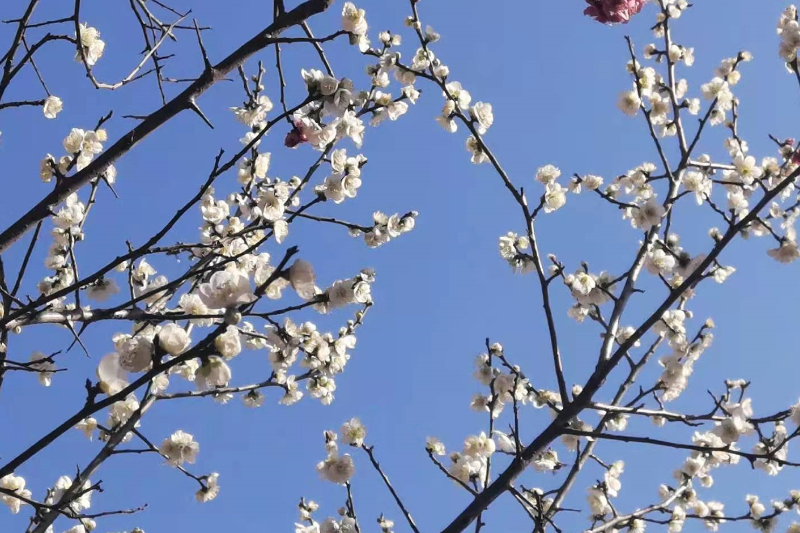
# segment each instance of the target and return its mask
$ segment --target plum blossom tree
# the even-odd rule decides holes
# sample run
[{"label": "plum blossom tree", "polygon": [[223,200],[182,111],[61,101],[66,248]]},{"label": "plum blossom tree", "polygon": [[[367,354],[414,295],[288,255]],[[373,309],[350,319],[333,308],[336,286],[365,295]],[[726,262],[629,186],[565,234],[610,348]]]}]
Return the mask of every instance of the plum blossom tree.
[{"label": "plum blossom tree", "polygon": [[[470,408],[486,415],[486,425],[448,455],[445,444],[431,436],[423,447],[436,469],[469,495],[466,507],[441,531],[455,533],[473,526],[476,533],[486,526],[486,511],[501,495],[512,499],[531,521],[533,532],[577,530],[563,524],[567,514],[578,511],[589,518],[588,532],[695,531],[701,525],[714,532],[726,523],[747,522],[757,531],[775,531],[783,521],[784,532],[798,533],[800,525],[787,516],[800,509],[800,490],[791,490],[784,498],[765,502],[744,490],[740,507],[732,510],[713,498],[716,469],[749,466],[771,477],[799,464],[788,459],[789,443],[800,435],[800,402],[779,411],[756,415],[747,380],[720,378],[724,385],[709,392],[708,406],[687,413],[668,406],[692,384],[693,368],[714,339],[714,320],[696,317],[691,309],[707,283],[724,283],[737,269],[721,262],[723,251],[737,238],[759,237],[771,241],[766,256],[785,264],[800,258],[794,225],[798,212],[797,180],[800,175],[800,147],[793,138],[772,137],[776,153],[756,160],[739,130],[740,103],[733,91],[751,54],[744,50],[721,61],[712,78],[693,95],[680,70],[694,63],[694,49],[673,39],[672,27],[692,10],[686,0],[654,0],[656,43],[644,46],[640,54],[629,37],[625,60],[630,83],[616,104],[624,114],[640,118],[658,156],[657,163],[645,162],[609,181],[595,175],[575,175],[560,182],[561,169],[544,164],[521,186],[511,180],[485,138],[494,121],[491,104],[477,101],[452,75],[434,46],[441,36],[421,22],[418,0],[411,0],[407,22],[420,46],[408,65],[395,54],[391,61],[442,91],[445,103],[437,122],[450,133],[465,128],[472,163],[489,165],[520,212],[521,231],[500,236],[499,253],[515,273],[532,274],[540,292],[549,339],[548,355],[556,389],[550,391],[541,370],[529,375],[499,343],[486,339],[485,351],[477,357],[474,376],[483,390],[471,399]],[[547,252],[537,231],[549,214],[580,198],[596,198],[599,206],[619,211],[630,224],[638,246],[622,272],[597,271],[586,262],[569,266]],[[316,520],[317,503],[302,499],[296,533],[361,531],[352,492],[360,462],[339,450],[343,445],[362,450],[367,470],[371,466],[397,503],[398,512],[412,532],[422,531],[377,460],[365,427],[351,419],[337,432],[325,432],[326,459],[316,467],[323,479],[346,488],[338,517]],[[653,457],[664,448],[685,452],[684,463],[676,463],[673,478],[665,479],[654,499],[639,498],[638,508],[623,509],[614,503],[623,488],[626,457],[607,459],[598,455],[608,441],[652,448]],[[584,383],[570,385],[558,338],[559,321],[550,300],[560,285],[575,300],[568,317],[600,333],[590,376]],[[789,73],[800,81],[797,54],[800,38],[797,9],[791,5],[778,17],[779,52]],[[683,245],[677,232],[683,212],[706,209],[719,223],[708,229],[708,243],[703,250]],[[603,23],[626,23],[644,8],[645,1],[589,0],[585,14]],[[727,131],[725,159],[716,160],[701,151],[703,134],[715,126]],[[649,419],[655,428],[670,427],[669,436],[633,433],[628,426],[634,419]],[[582,484],[587,505],[580,510],[563,505],[568,494]],[[551,422],[530,427],[528,409],[547,410]],[[650,310],[642,320],[629,307],[634,300],[645,300]],[[662,370],[655,382],[644,382],[643,369],[658,365]],[[377,522],[384,533],[394,530],[394,523],[381,514]],[[641,290],[651,275],[662,290]]]},{"label": "plum blossom tree", "polygon": [[[344,371],[373,300],[370,289],[376,274],[370,269],[339,274],[339,280],[324,285],[312,264],[303,257],[303,242],[292,243],[292,229],[297,221],[346,230],[374,249],[414,229],[416,212],[389,215],[379,212],[362,224],[314,214],[319,205],[357,198],[367,157],[359,152],[368,122],[374,125],[401,117],[418,95],[408,75],[397,77],[402,87],[395,98],[386,92],[393,64],[374,65],[364,11],[347,2],[324,24],[335,28],[322,38],[313,36],[309,19],[329,9],[331,0],[308,0],[289,10],[276,0],[272,22],[218,63],[211,63],[202,36],[209,29],[160,1],[133,0],[129,5],[142,35],[144,50],[129,74],[114,82],[101,81],[94,68],[112,53],[78,0],[70,17],[48,18],[36,0],[30,0],[23,12],[4,22],[16,30],[1,61],[0,109],[38,107],[47,119],[56,119],[67,103],[49,91],[57,89],[36,61],[42,50],[61,43],[95,89],[111,91],[153,79],[162,105],[146,114],[124,117],[138,123],[128,131],[108,113],[91,126],[66,128],[62,152],[44,153],[37,173],[50,192],[0,235],[0,382],[34,376],[46,387],[68,368],[63,353],[73,348],[90,354],[84,341],[102,321],[116,326],[117,332],[106,339],[109,353],[95,362],[96,371],[75,394],[83,406],[42,436],[19,435],[15,455],[0,460],[0,501],[14,514],[30,509],[29,533],[93,531],[102,516],[137,513],[142,508],[90,510],[103,486],[95,480],[102,466],[122,454],[154,454],[190,480],[199,502],[212,501],[220,491],[219,473],[195,473],[190,469],[202,446],[182,427],[163,437],[151,435],[141,420],[151,409],[166,408],[178,398],[227,403],[238,396],[247,407],[258,408],[268,399],[289,406],[309,396],[325,404],[333,402],[337,376]],[[241,147],[210,157],[208,175],[194,182],[158,231],[142,242],[125,242],[127,253],[90,260],[102,267],[78,268],[82,242],[91,237],[90,217],[93,206],[114,196],[118,177],[114,163],[134,149],[141,140],[186,110],[213,129],[198,98],[214,85],[231,78],[239,79],[243,102],[230,102],[234,119],[242,125]],[[74,428],[86,435],[95,457],[49,486],[31,486],[23,476],[43,451]],[[371,74],[358,81],[335,76],[323,46],[333,40],[349,40],[355,59],[367,63]],[[168,45],[187,39],[195,45],[204,68],[192,79],[171,78]],[[68,347],[56,353],[20,354],[15,337],[37,334],[44,327],[70,332]],[[315,48],[318,63],[291,77],[283,72],[282,56],[289,45]],[[268,353],[271,371],[260,377],[237,375],[237,358],[244,350]],[[289,148],[304,152],[308,162],[289,179],[271,173],[270,162]],[[6,97],[23,71],[37,76],[43,98],[12,101]],[[339,330],[323,331],[310,321],[292,317],[310,310],[341,317]],[[52,274],[32,280],[31,259],[42,246],[49,246],[44,265]],[[264,62],[249,59],[261,51],[274,53],[275,69],[268,89]],[[20,264],[10,265],[8,249],[28,235]],[[184,219],[200,225],[199,231],[176,236]],[[348,466],[342,460],[331,465],[330,475],[346,476]],[[284,133],[270,153],[266,134],[272,130]],[[123,130],[114,142],[110,130]]]},{"label": "plum blossom tree", "polygon": [[[411,0],[406,25],[419,47],[403,61],[400,35],[384,30],[371,42],[365,10],[344,2],[335,32],[315,38],[308,20],[330,8],[330,0],[307,0],[291,10],[275,0],[273,22],[217,64],[211,63],[202,38],[206,28],[159,1],[131,0],[130,7],[142,31],[145,51],[127,75],[112,83],[99,80],[93,68],[111,53],[76,0],[72,16],[34,22],[38,0],[31,0],[23,15],[8,22],[18,28],[1,62],[0,107],[40,107],[45,118],[55,119],[68,103],[51,94],[35,58],[41,48],[65,40],[92,87],[111,91],[147,78],[154,80],[163,105],[149,114],[128,117],[139,123],[107,148],[113,115],[103,115],[91,129],[71,127],[63,142],[65,154],[43,156],[38,175],[53,190],[0,234],[1,255],[30,234],[21,263],[12,269],[0,255],[0,382],[33,374],[47,387],[66,369],[60,352],[17,357],[13,337],[47,327],[70,332],[70,348],[87,350],[83,340],[97,323],[127,324],[108,339],[111,352],[99,359],[81,394],[83,407],[0,465],[0,499],[12,514],[30,510],[29,533],[92,531],[105,515],[137,513],[141,508],[95,511],[103,486],[94,480],[103,465],[121,454],[155,454],[195,485],[198,502],[213,501],[221,490],[220,473],[195,473],[191,467],[203,447],[185,428],[155,438],[143,422],[145,414],[174,400],[212,398],[223,405],[238,396],[248,408],[263,406],[271,392],[281,404],[293,405],[306,396],[330,403],[370,306],[375,273],[367,269],[321,287],[300,243],[290,246],[292,224],[301,221],[343,227],[375,248],[413,229],[416,212],[389,216],[377,211],[371,222],[360,224],[312,213],[320,203],[340,204],[357,196],[367,158],[358,152],[366,132],[365,117],[374,125],[399,119],[418,98],[417,80],[441,91],[445,102],[436,122],[448,132],[467,131],[465,145],[472,162],[490,168],[521,217],[520,228],[499,237],[499,255],[517,275],[530,274],[538,288],[548,335],[546,358],[553,379],[525,370],[499,342],[488,339],[476,360],[475,377],[482,390],[470,399],[470,408],[485,416],[486,425],[470,432],[455,452],[434,436],[421,445],[436,471],[469,497],[469,503],[443,531],[450,533],[487,527],[489,507],[501,496],[514,501],[535,532],[564,531],[565,499],[579,485],[584,491],[590,533],[664,528],[673,533],[701,524],[713,532],[728,522],[748,522],[757,530],[772,531],[800,506],[800,490],[765,504],[756,494],[744,494],[741,509],[729,510],[713,496],[715,469],[749,465],[772,477],[800,464],[789,459],[788,444],[800,434],[800,404],[756,416],[747,380],[728,379],[710,393],[709,405],[688,413],[668,407],[693,383],[693,368],[713,342],[714,320],[695,318],[692,302],[710,282],[723,284],[736,269],[721,262],[723,252],[737,238],[760,237],[770,242],[767,256],[784,264],[800,258],[794,226],[799,207],[800,146],[793,138],[773,137],[776,153],[756,160],[739,131],[740,102],[733,92],[751,55],[746,50],[722,60],[713,77],[693,94],[679,72],[694,63],[694,49],[673,40],[672,28],[692,7],[684,0],[655,0],[655,40],[639,51],[630,38],[624,59],[629,80],[617,103],[622,113],[640,119],[659,156],[609,180],[590,173],[563,178],[561,169],[545,163],[520,185],[506,172],[486,139],[495,122],[492,104],[474,99],[434,52],[441,35],[421,21],[418,0]],[[185,200],[156,234],[87,274],[77,263],[92,208],[119,178],[114,165],[144,138],[186,110],[211,127],[198,102],[201,95],[230,75],[241,82],[244,102],[230,109],[243,127],[242,147],[229,156],[220,151],[196,193]],[[318,503],[301,498],[296,533],[365,532],[352,495],[361,463],[374,470],[396,504],[405,529],[422,531],[379,461],[369,433],[357,417],[323,434],[324,454],[315,466],[322,480],[344,487],[338,516],[317,520]],[[583,262],[572,266],[547,253],[538,232],[550,214],[576,202],[620,212],[636,246],[624,271],[606,272]],[[625,458],[600,457],[605,441],[685,452],[685,459],[653,498],[627,510],[614,503],[624,488]],[[98,449],[91,461],[47,487],[31,486],[23,474],[42,452],[75,428]],[[571,385],[558,338],[558,323],[570,319],[600,335],[586,382]],[[283,148],[313,153],[310,164],[289,180],[271,175],[268,131],[281,128]],[[204,70],[189,80],[169,77],[166,47],[185,34],[195,38]],[[779,54],[799,81],[800,26],[796,9],[790,6],[778,18]],[[339,38],[348,40],[353,54],[366,62],[366,81],[336,77],[323,45]],[[602,23],[626,23],[646,6],[641,0],[588,0],[585,14]],[[703,210],[718,219],[703,250],[683,244],[677,232],[685,210]],[[304,309],[332,313],[348,305],[358,308],[336,333],[323,333],[312,323],[291,319]],[[285,77],[280,58],[288,45],[313,46],[321,67]],[[272,368],[268,376],[239,383],[236,360],[244,350],[266,350]],[[5,91],[25,67],[37,74],[44,96],[36,100],[4,101]],[[714,127],[727,131],[726,158],[716,161],[700,151],[704,133]],[[45,264],[53,275],[27,280],[31,257],[49,229],[51,241]],[[273,50],[278,87],[269,97],[262,62],[250,66],[247,61],[266,48]],[[200,235],[166,243],[183,218],[201,220]],[[551,302],[558,289],[575,301],[565,317],[558,317]],[[628,430],[635,419],[650,419],[655,429],[646,435]],[[303,99],[293,104],[287,86],[294,79],[303,83]],[[393,532],[396,523],[382,513],[376,520],[381,533]],[[531,410],[547,412],[549,423],[531,424]],[[644,368],[662,368],[653,384],[642,379]],[[629,307],[635,301],[649,310],[643,319]],[[649,275],[660,290],[642,291]],[[220,195],[226,175],[237,182]],[[29,285],[38,291],[36,298],[22,296]],[[385,91],[393,82],[399,85],[397,97]],[[660,427],[674,428],[669,437],[657,434]],[[800,525],[786,523],[786,531],[798,533]]]}]

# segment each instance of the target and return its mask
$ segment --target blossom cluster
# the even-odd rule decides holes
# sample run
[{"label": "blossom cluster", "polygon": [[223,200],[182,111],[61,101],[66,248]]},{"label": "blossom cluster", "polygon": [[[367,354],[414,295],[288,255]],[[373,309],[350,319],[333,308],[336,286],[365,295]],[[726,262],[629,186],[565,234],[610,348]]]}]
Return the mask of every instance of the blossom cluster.
[{"label": "blossom cluster", "polygon": [[75,55],[75,60],[85,62],[89,67],[94,66],[103,55],[107,44],[101,39],[99,30],[84,23],[79,23],[79,33],[76,37],[80,40],[80,47]]}]

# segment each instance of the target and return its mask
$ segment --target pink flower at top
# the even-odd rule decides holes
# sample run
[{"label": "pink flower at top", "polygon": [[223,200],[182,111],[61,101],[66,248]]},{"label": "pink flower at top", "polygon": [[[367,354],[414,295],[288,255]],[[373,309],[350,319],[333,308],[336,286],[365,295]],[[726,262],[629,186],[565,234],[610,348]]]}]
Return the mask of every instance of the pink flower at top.
[{"label": "pink flower at top", "polygon": [[632,16],[640,12],[648,0],[585,0],[590,5],[584,10],[584,14],[589,16],[602,23],[610,24],[619,23],[627,23]]}]

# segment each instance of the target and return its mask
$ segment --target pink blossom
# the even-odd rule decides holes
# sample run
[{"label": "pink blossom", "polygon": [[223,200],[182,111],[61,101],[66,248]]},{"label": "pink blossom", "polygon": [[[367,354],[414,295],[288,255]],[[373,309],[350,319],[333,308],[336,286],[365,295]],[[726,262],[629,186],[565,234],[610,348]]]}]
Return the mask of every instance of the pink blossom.
[{"label": "pink blossom", "polygon": [[786,138],[781,144],[781,148],[787,149],[787,151],[791,150],[791,162],[794,164],[800,164],[800,153],[796,153],[794,146],[797,141],[793,138]]},{"label": "pink blossom", "polygon": [[290,148],[294,148],[302,143],[307,142],[308,138],[302,127],[302,121],[297,120],[293,124],[293,128],[287,135],[285,139],[285,146]]},{"label": "pink blossom", "polygon": [[585,0],[590,5],[584,10],[584,14],[589,16],[602,23],[610,24],[619,23],[627,23],[632,16],[640,12],[648,0]]}]

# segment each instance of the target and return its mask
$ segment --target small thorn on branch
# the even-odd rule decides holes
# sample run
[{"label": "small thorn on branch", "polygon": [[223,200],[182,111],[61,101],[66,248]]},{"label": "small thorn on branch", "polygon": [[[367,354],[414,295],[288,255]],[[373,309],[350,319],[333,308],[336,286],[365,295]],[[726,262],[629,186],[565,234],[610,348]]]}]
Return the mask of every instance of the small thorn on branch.
[{"label": "small thorn on branch", "polygon": [[119,200],[119,196],[117,192],[105,174],[102,176],[102,180],[105,184],[110,190],[115,198]]},{"label": "small thorn on branch", "polygon": [[212,72],[213,68],[208,57],[202,38],[201,32],[196,19],[193,19],[194,26],[196,33],[198,42],[203,59],[204,63],[204,70],[208,72]]},{"label": "small thorn on branch", "polygon": [[195,99],[190,99],[187,105],[193,111],[212,129],[214,129],[213,125],[196,103]]}]

